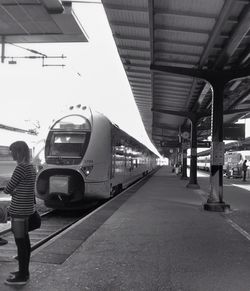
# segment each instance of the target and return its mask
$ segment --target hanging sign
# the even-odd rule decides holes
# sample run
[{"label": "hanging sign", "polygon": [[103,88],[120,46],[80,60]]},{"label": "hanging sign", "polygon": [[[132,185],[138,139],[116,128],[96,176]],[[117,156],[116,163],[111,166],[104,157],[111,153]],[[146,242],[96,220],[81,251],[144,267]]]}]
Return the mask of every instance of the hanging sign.
[{"label": "hanging sign", "polygon": [[211,164],[214,165],[224,165],[224,142],[212,142],[211,153]]},{"label": "hanging sign", "polygon": [[224,135],[223,139],[226,140],[245,140],[245,124],[224,124],[223,129]]}]

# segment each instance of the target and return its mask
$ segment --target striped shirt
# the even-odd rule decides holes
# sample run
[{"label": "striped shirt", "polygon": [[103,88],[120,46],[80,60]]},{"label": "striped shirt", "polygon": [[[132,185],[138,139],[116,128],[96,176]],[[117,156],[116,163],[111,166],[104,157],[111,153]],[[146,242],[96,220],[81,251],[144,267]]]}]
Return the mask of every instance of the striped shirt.
[{"label": "striped shirt", "polygon": [[9,214],[12,216],[27,216],[31,215],[34,211],[34,201],[35,185],[36,173],[33,165],[25,163],[19,163],[16,167],[9,182],[4,190],[5,194],[11,194],[12,197],[9,209]]}]

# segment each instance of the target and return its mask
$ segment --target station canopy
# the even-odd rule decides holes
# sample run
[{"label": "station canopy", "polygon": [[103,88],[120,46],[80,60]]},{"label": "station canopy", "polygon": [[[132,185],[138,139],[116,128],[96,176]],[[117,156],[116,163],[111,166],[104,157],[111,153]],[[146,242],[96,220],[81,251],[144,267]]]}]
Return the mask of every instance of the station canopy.
[{"label": "station canopy", "polygon": [[[180,132],[190,131],[190,121],[187,117],[187,113],[197,114],[207,112],[198,122],[197,135],[198,140],[205,140],[211,133],[211,116],[212,92],[210,84],[201,79],[174,73],[167,73],[156,69],[167,66],[179,70],[187,68],[201,70],[215,70],[219,71],[245,69],[249,68],[250,60],[250,5],[249,0],[137,0],[102,0],[119,54],[122,62],[146,130],[151,140],[161,154],[168,155],[168,149],[161,145],[178,142]],[[246,77],[228,82],[224,90],[224,123],[233,123],[250,112],[250,79]]]},{"label": "station canopy", "polygon": [[47,43],[54,42],[52,43],[61,42],[87,42],[86,34],[77,19],[72,9],[71,1],[49,0],[0,0],[0,34],[2,43]]}]

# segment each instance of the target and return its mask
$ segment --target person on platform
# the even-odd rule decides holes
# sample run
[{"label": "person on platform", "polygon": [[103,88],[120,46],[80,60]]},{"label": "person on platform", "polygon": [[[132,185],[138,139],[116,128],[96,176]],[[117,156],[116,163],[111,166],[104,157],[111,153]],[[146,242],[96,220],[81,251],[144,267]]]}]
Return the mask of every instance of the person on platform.
[{"label": "person on platform", "polygon": [[29,279],[29,267],[31,248],[28,230],[28,219],[30,215],[34,213],[35,209],[34,202],[35,197],[34,196],[36,172],[34,167],[30,162],[30,152],[27,144],[23,141],[18,141],[11,144],[9,148],[13,158],[17,163],[17,165],[10,180],[4,189],[4,194],[11,194],[11,200],[9,208],[9,214],[11,218],[11,226],[17,248],[19,270],[16,272],[12,272],[9,277],[5,280],[5,284],[10,285],[25,285]]},{"label": "person on platform", "polygon": [[248,160],[245,160],[242,165],[243,179],[243,181],[246,181],[246,175],[248,166],[246,165],[247,161]]}]

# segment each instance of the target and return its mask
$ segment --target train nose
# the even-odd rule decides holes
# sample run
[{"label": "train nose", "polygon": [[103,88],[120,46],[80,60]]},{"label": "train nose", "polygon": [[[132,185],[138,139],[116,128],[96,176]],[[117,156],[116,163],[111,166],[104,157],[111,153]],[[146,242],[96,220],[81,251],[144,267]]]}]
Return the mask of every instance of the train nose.
[{"label": "train nose", "polygon": [[36,187],[37,196],[45,201],[45,204],[49,206],[56,203],[61,204],[71,203],[76,203],[83,200],[84,195],[85,185],[84,180],[81,174],[75,170],[71,169],[48,169],[41,172],[37,178]]}]

